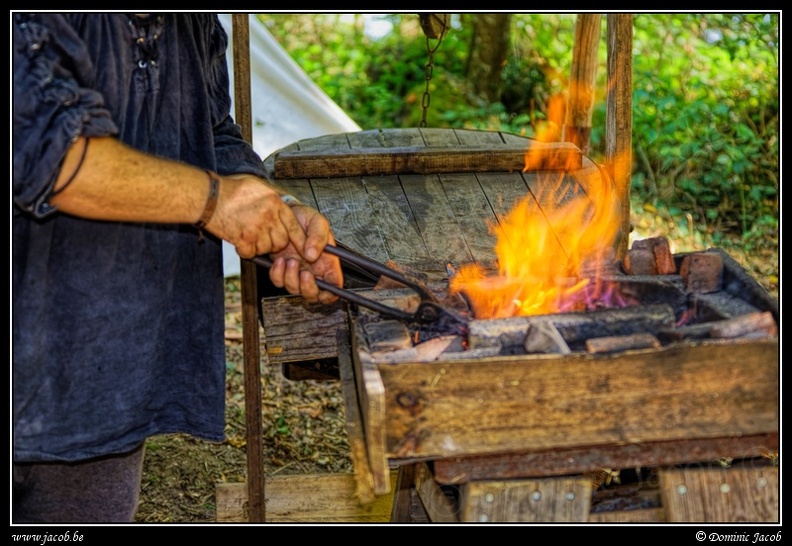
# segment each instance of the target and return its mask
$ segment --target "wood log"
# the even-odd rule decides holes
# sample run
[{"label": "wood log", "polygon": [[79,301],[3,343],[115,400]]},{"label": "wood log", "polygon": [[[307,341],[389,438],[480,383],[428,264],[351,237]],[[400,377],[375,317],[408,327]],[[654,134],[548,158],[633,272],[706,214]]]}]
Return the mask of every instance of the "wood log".
[{"label": "wood log", "polygon": [[719,322],[712,326],[711,332],[712,338],[751,338],[774,337],[778,335],[777,325],[770,312],[764,312],[762,313],[754,313]]},{"label": "wood log", "polygon": [[708,322],[729,319],[744,315],[763,311],[739,297],[735,297],[724,291],[711,293],[698,293],[690,295],[690,307],[696,322]]},{"label": "wood log", "polygon": [[525,335],[530,327],[535,324],[542,325],[548,322],[554,326],[571,349],[582,348],[582,344],[589,338],[616,335],[624,335],[645,332],[656,334],[659,330],[672,326],[675,322],[674,308],[667,304],[655,304],[612,309],[605,309],[586,312],[557,314],[470,321],[469,345],[472,349],[502,345],[505,336]]},{"label": "wood log", "polygon": [[719,339],[738,338],[770,338],[778,336],[777,325],[771,313],[758,311],[730,318],[682,326],[671,329],[663,329],[658,332],[658,338],[665,342],[700,339],[708,339],[715,338]]},{"label": "wood log", "polygon": [[393,351],[411,348],[413,343],[410,333],[404,322],[393,320],[382,320],[365,324],[363,328],[370,352],[378,352]]},{"label": "wood log", "polygon": [[664,304],[671,305],[678,318],[688,307],[688,297],[685,291],[684,280],[678,275],[616,275],[614,276],[603,276],[598,280],[604,285],[613,284],[618,295],[623,301],[635,304],[649,305]]},{"label": "wood log", "polygon": [[529,327],[523,345],[526,354],[539,353],[570,354],[571,350],[555,326],[550,322],[533,323]]},{"label": "wood log", "polygon": [[588,339],[585,343],[586,349],[589,353],[609,353],[628,350],[652,348],[659,348],[661,344],[657,337],[649,333],[638,333],[634,334],[621,336],[608,336]]}]

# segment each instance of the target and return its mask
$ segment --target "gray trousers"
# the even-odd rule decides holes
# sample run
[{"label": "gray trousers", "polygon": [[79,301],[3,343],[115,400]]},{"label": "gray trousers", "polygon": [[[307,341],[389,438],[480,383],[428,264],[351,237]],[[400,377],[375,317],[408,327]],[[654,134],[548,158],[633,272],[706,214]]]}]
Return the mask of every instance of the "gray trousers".
[{"label": "gray trousers", "polygon": [[13,465],[12,523],[124,523],[133,521],[137,510],[141,483],[144,454],[144,443],[137,448],[125,454],[107,456],[74,463],[25,463]]}]

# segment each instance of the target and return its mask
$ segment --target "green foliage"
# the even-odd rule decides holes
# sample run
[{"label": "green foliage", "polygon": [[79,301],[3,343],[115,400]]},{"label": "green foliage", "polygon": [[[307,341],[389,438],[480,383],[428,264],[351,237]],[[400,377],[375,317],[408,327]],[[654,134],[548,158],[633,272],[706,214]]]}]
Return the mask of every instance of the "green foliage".
[{"label": "green foliage", "polygon": [[[739,14],[637,13],[633,20],[633,170],[631,197],[640,202],[679,211],[716,240],[721,235],[738,235],[748,244],[761,241],[763,234],[778,228],[780,154],[779,49],[779,14]],[[427,40],[414,13],[376,16],[393,24],[393,30],[379,38],[365,34],[364,17],[333,14],[264,14],[260,19],[314,81],[364,129],[419,126],[425,111],[428,126],[502,130],[533,137],[547,116],[549,100],[567,90],[575,35],[575,14],[514,14],[512,21],[512,45],[501,74],[501,101],[492,104],[475,95],[464,77],[474,13],[453,15],[451,28],[435,52],[433,66],[428,69],[428,46],[437,42]],[[603,17],[590,155],[601,162],[605,149],[606,36],[607,18]]]},{"label": "green foliage", "polygon": [[778,221],[766,223],[778,215],[779,125],[777,16],[765,17],[759,14],[706,16],[687,14],[663,15],[651,14],[634,17],[633,104],[633,150],[637,160],[632,189],[647,199],[668,205],[682,203],[710,233],[732,232],[748,236],[758,222],[772,228]]}]

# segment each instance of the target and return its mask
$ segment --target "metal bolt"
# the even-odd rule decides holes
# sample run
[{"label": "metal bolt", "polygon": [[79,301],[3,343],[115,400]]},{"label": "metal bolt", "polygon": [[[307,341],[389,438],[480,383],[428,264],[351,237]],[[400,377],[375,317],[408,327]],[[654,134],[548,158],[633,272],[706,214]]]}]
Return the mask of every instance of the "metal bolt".
[{"label": "metal bolt", "polygon": [[488,520],[488,518],[487,514],[481,514],[478,519],[479,522],[487,522]]},{"label": "metal bolt", "polygon": [[494,500],[494,495],[491,493],[487,493],[485,496],[484,500],[488,503],[492,503]]},{"label": "metal bolt", "polygon": [[575,493],[570,491],[566,493],[566,499],[570,501],[574,500],[575,496]]},{"label": "metal bolt", "polygon": [[767,484],[767,479],[764,477],[759,477],[757,481],[757,483],[758,487],[762,488],[766,486]]},{"label": "metal bolt", "polygon": [[730,490],[730,485],[726,483],[722,483],[720,487],[720,491],[725,494],[726,492],[727,494]]},{"label": "metal bolt", "polygon": [[677,493],[680,495],[685,495],[687,492],[687,487],[683,484],[681,484],[677,486]]},{"label": "metal bolt", "polygon": [[539,501],[541,498],[541,493],[537,490],[532,493],[531,498],[535,501]]}]

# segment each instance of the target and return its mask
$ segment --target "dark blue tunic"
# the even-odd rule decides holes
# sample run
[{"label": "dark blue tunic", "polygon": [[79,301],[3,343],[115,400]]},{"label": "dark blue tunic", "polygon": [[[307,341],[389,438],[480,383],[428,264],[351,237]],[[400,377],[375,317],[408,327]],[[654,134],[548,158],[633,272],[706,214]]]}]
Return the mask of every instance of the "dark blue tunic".
[{"label": "dark blue tunic", "polygon": [[191,226],[100,222],[76,218],[57,212],[47,201],[67,148],[76,136],[114,136],[137,149],[224,173],[247,172],[265,176],[260,159],[242,137],[230,114],[229,81],[225,54],[228,38],[217,18],[210,14],[156,14],[146,18],[121,13],[13,15],[13,196],[12,219],[13,450],[14,461],[74,460],[131,449],[153,434],[182,432],[215,442],[224,439],[225,368],[222,253],[220,242],[209,236],[202,245]]}]

